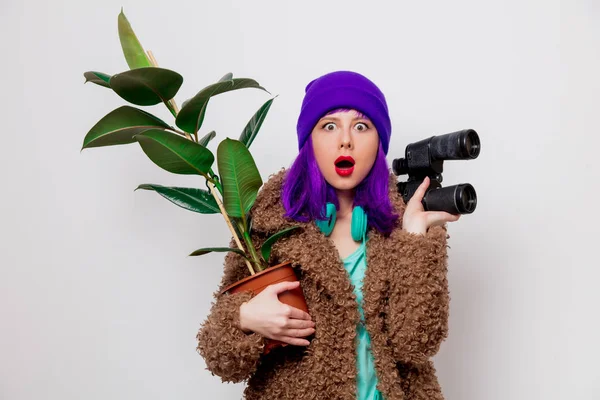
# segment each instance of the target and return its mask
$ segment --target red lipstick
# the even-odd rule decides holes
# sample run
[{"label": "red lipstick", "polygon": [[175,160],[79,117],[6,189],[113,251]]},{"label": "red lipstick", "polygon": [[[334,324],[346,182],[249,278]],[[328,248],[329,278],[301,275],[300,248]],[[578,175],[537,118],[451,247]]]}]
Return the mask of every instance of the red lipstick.
[{"label": "red lipstick", "polygon": [[339,176],[347,176],[351,175],[354,169],[355,160],[350,156],[341,156],[336,159],[335,164],[335,169]]}]

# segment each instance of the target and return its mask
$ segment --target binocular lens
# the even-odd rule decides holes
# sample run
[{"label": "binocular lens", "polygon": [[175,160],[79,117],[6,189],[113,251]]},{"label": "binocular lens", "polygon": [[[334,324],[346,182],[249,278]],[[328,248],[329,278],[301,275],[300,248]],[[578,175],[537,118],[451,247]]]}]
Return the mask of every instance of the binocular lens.
[{"label": "binocular lens", "polygon": [[480,149],[480,145],[479,138],[477,134],[474,130],[467,130],[467,133],[464,138],[465,140],[465,144],[464,146],[470,158],[476,158],[479,154]]},{"label": "binocular lens", "polygon": [[458,210],[461,214],[468,214],[472,213],[475,209],[477,204],[477,198],[475,190],[473,186],[469,184],[461,184],[457,185],[455,193],[456,195],[456,202]]}]

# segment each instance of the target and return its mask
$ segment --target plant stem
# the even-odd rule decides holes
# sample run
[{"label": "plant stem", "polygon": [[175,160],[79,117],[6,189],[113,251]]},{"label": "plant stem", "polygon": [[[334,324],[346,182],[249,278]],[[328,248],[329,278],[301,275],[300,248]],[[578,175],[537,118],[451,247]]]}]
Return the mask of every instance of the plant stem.
[{"label": "plant stem", "polygon": [[177,104],[176,103],[175,98],[171,98],[173,99],[169,100],[169,103],[171,103],[176,115],[179,113],[179,108]]},{"label": "plant stem", "polygon": [[[228,216],[226,211],[215,189],[215,187],[212,181],[208,180],[208,185],[212,194],[215,199],[228,226],[234,238],[239,249],[245,252],[245,251]],[[246,263],[251,275],[253,275],[256,273],[253,268],[249,260],[245,259]]]},{"label": "plant stem", "polygon": [[208,183],[209,182],[217,188],[221,196],[223,195],[222,189],[222,185],[221,187],[220,183],[213,179],[207,178],[206,177]]},{"label": "plant stem", "polygon": [[220,182],[216,179],[214,178],[218,178],[217,176],[212,169],[211,167],[209,170],[209,174],[210,178],[213,183],[217,188],[222,196],[223,194],[222,186]]},{"label": "plant stem", "polygon": [[[193,140],[190,134],[186,132],[175,130],[178,132],[183,135],[185,135],[187,139],[193,141]],[[197,140],[196,141],[197,143]]]},{"label": "plant stem", "polygon": [[193,141],[193,140],[189,133],[181,131],[171,126],[168,129],[182,136],[185,136],[188,140]]},{"label": "plant stem", "polygon": [[264,269],[261,262],[259,257],[254,247],[249,234],[246,228],[244,230],[244,239],[248,248],[252,258],[256,267],[261,271]]},{"label": "plant stem", "polygon": [[177,117],[177,113],[173,107],[172,103],[170,102],[174,100],[175,99],[172,99],[168,101],[163,101],[163,102],[169,110],[171,113],[175,118]]}]

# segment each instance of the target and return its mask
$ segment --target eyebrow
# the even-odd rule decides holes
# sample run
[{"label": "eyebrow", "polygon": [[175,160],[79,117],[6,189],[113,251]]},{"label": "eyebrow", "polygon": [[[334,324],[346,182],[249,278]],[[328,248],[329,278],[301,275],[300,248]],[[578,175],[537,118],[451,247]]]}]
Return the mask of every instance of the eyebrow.
[{"label": "eyebrow", "polygon": [[[340,121],[341,119],[337,117],[325,116],[321,118],[321,120],[328,119],[336,121]],[[365,120],[370,121],[370,119],[366,117],[355,117],[351,120],[353,121],[358,120]]]}]

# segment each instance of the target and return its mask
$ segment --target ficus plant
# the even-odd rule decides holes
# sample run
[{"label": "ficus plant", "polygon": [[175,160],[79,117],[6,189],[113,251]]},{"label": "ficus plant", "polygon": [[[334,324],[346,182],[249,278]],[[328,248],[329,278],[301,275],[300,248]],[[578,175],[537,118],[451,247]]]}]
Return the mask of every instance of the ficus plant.
[{"label": "ficus plant", "polygon": [[249,212],[263,183],[255,162],[249,150],[261,127],[276,96],[266,101],[250,119],[237,140],[227,138],[219,143],[216,154],[218,174],[212,169],[216,157],[207,147],[208,143],[217,136],[214,130],[199,138],[198,134],[202,126],[209,101],[214,96],[239,89],[254,88],[270,93],[254,80],[246,78],[234,78],[229,72],[216,82],[207,86],[191,98],[183,102],[180,111],[174,99],[183,82],[183,77],[175,71],[159,68],[151,51],[145,52],[122,9],[118,17],[118,31],[121,45],[129,70],[112,75],[94,71],[84,72],[85,81],[110,89],[127,102],[139,106],[152,106],[163,102],[175,119],[175,127],[141,109],[126,104],[109,113],[97,122],[86,135],[81,149],[138,143],[150,160],[163,169],[175,174],[200,175],[208,188],[171,187],[154,184],[141,184],[134,190],[141,189],[154,191],[174,204],[187,210],[203,214],[222,214],[237,244],[237,248],[223,247],[200,248],[189,255],[197,256],[213,252],[234,252],[245,258],[251,275],[268,268],[272,244],[298,226],[286,229],[273,235],[265,241],[258,252],[251,240],[251,224]]}]

